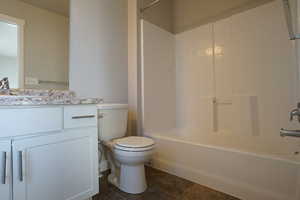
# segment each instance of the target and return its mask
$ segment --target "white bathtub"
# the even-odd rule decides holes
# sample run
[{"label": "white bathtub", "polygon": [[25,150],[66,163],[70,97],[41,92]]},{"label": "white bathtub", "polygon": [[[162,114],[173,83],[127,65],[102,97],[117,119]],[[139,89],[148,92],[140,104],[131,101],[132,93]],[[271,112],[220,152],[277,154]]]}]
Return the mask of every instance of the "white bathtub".
[{"label": "white bathtub", "polygon": [[299,162],[268,156],[261,155],[212,146],[200,144],[182,139],[178,137],[172,137],[168,134],[156,133],[145,133],[145,136],[152,137],[156,142],[156,152],[153,158],[153,167],[192,181],[240,198],[244,200],[300,200],[300,166]]}]

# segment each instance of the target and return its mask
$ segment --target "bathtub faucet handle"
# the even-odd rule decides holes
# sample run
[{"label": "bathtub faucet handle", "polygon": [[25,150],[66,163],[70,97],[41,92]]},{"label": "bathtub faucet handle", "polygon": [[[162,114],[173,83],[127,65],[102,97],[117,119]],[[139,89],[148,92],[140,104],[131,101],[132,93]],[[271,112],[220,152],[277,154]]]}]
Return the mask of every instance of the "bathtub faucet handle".
[{"label": "bathtub faucet handle", "polygon": [[299,122],[300,122],[300,104],[299,102],[297,108],[291,111],[290,114],[290,121],[294,121],[293,120],[295,116],[297,117]]}]

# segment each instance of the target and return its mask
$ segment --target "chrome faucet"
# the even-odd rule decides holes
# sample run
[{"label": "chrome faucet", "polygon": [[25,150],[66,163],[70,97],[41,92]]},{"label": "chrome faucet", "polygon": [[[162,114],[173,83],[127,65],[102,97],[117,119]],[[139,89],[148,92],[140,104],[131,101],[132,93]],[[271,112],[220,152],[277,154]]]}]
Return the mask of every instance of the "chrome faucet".
[{"label": "chrome faucet", "polygon": [[[285,136],[294,137],[300,137],[300,130],[291,130],[281,129],[280,132],[280,136],[285,137]],[[297,117],[299,122],[300,122],[300,103],[298,103],[297,108],[291,111],[290,114],[290,121],[293,121],[294,117]]]},{"label": "chrome faucet", "polygon": [[281,129],[280,132],[280,136],[283,137],[287,137],[285,136],[292,137],[300,137],[300,130],[291,130]]},{"label": "chrome faucet", "polygon": [[297,117],[299,122],[300,122],[300,103],[298,103],[297,108],[291,111],[290,114],[290,121],[294,121],[293,120],[295,116]]},{"label": "chrome faucet", "polygon": [[10,89],[9,86],[9,81],[7,77],[6,77],[1,80],[0,81],[0,90],[6,90]]}]

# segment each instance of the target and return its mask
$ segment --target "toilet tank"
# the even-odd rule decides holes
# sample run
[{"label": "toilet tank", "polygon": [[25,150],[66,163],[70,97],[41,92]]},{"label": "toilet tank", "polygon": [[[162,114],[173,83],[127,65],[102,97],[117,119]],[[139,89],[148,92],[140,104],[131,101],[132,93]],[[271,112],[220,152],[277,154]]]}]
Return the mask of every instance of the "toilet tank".
[{"label": "toilet tank", "polygon": [[102,141],[108,141],[112,139],[123,137],[126,135],[127,128],[128,106],[127,104],[99,104],[98,107],[98,129],[99,139]]}]

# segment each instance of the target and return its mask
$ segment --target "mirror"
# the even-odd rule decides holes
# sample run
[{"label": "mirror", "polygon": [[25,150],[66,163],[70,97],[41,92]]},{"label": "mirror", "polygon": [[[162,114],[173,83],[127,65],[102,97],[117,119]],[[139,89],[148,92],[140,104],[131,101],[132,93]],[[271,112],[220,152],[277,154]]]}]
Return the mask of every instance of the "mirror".
[{"label": "mirror", "polygon": [[54,89],[67,90],[69,85],[68,81],[69,69],[69,0],[0,0],[0,80],[6,77],[9,79],[10,88],[46,89]]}]

